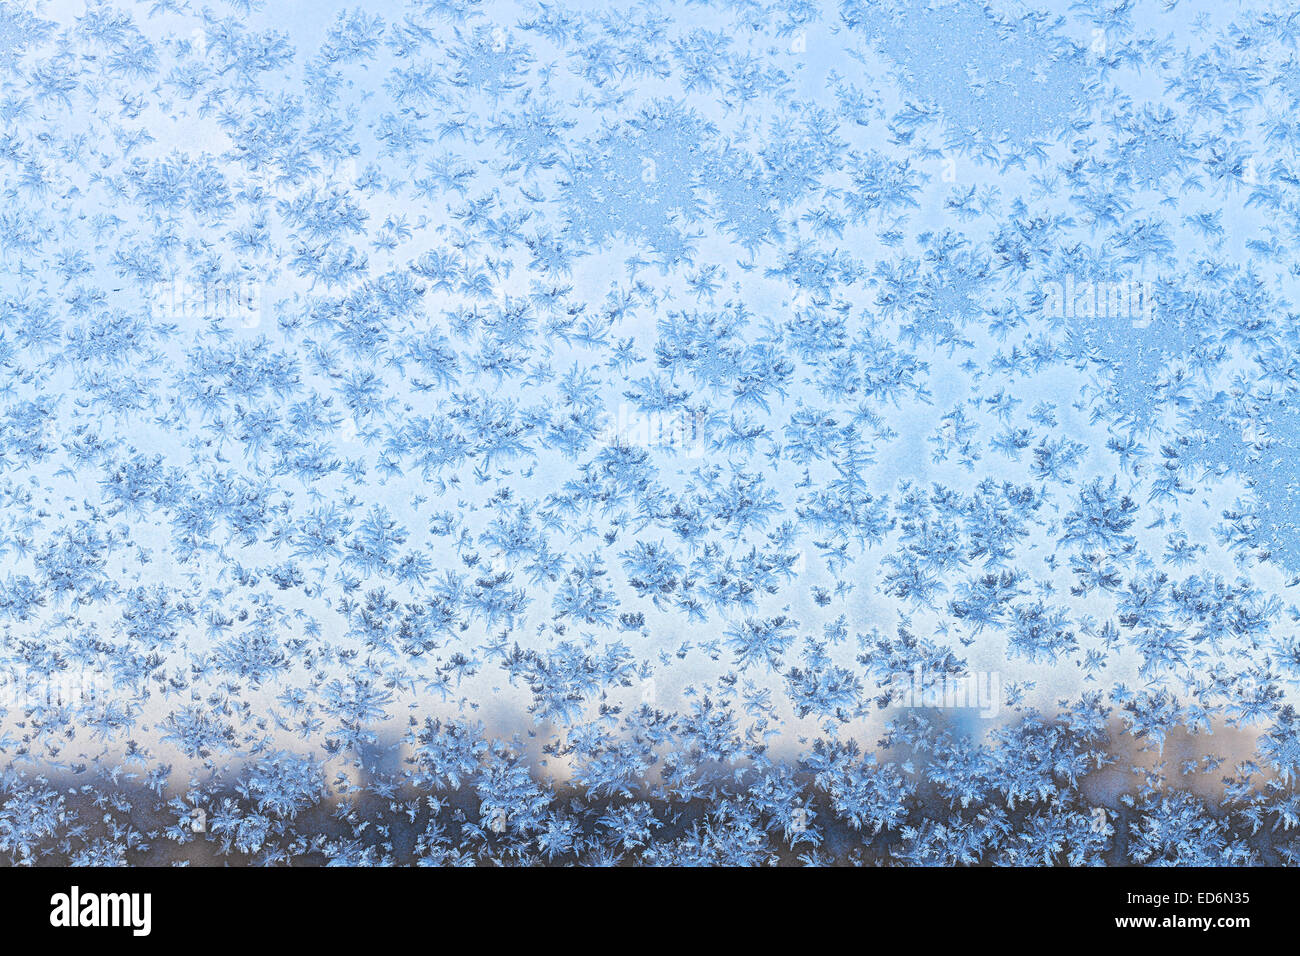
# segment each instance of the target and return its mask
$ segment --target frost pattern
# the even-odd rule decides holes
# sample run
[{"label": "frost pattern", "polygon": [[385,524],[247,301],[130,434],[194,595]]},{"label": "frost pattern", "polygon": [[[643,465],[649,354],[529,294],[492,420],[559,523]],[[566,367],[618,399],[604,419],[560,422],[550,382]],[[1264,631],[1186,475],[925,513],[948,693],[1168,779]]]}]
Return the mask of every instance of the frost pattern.
[{"label": "frost pattern", "polygon": [[580,3],[453,0],[279,6],[259,0],[0,0],[0,853],[12,864],[828,864],[1291,864],[1300,852],[1300,609],[1300,328],[1292,247],[1300,238],[1300,17],[1265,4],[904,0]]}]

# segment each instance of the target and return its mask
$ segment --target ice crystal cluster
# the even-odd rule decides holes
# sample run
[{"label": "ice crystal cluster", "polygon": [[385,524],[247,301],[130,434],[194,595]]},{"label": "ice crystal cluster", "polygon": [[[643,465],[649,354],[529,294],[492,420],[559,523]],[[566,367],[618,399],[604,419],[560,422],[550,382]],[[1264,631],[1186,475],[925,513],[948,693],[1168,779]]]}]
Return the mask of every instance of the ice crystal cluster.
[{"label": "ice crystal cluster", "polygon": [[12,864],[1237,865],[1292,863],[1300,852],[1300,261],[1300,13],[1288,2],[971,0],[338,1],[329,0],[0,0],[0,858]]}]

